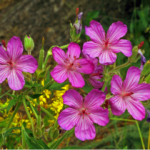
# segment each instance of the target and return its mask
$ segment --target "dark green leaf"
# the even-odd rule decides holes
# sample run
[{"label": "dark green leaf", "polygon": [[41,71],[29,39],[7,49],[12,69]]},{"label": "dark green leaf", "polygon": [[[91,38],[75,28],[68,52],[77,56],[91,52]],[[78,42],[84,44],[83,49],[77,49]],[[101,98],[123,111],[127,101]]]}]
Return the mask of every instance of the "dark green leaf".
[{"label": "dark green leaf", "polygon": [[63,87],[71,82],[67,81],[64,81],[66,82],[60,83],[54,82],[49,88],[49,90],[62,90],[62,86]]},{"label": "dark green leaf", "polygon": [[85,85],[82,89],[87,93],[88,93],[93,89],[91,85],[85,81]]},{"label": "dark green leaf", "polygon": [[9,93],[6,94],[14,98],[15,99],[17,99],[17,96],[13,95]]},{"label": "dark green leaf", "polygon": [[35,95],[30,95],[31,98],[34,99],[39,97],[44,94],[33,94]]},{"label": "dark green leaf", "polygon": [[16,99],[11,99],[9,102],[8,106],[7,107],[7,113],[13,106],[14,105],[15,105],[17,101]]}]

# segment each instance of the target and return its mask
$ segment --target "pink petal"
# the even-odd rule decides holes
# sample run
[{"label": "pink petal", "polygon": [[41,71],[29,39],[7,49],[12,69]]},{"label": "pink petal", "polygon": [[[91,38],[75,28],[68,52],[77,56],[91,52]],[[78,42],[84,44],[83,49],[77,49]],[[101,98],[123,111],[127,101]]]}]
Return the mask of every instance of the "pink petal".
[{"label": "pink petal", "polygon": [[54,70],[50,72],[51,75],[55,81],[59,83],[63,83],[67,78],[68,77],[67,74],[67,69],[60,65],[58,65],[53,69]]},{"label": "pink petal", "polygon": [[90,77],[89,80],[90,84],[95,88],[97,89],[102,88],[103,84],[104,83],[97,80],[98,79],[100,78],[97,76],[92,76],[94,77]]},{"label": "pink petal", "polygon": [[71,42],[68,47],[67,55],[70,56],[71,59],[74,59],[75,57],[78,58],[80,57],[81,50],[79,45],[75,43]]},{"label": "pink petal", "polygon": [[112,24],[109,28],[107,32],[107,40],[109,40],[109,43],[112,43],[116,40],[118,40],[122,37],[127,33],[127,27],[124,23],[123,25],[123,22],[117,21],[119,22],[112,23]]},{"label": "pink petal", "polygon": [[76,109],[71,108],[67,108],[61,112],[58,118],[58,123],[61,127],[62,128],[65,130],[69,130],[73,128],[78,122],[80,117],[81,116],[77,114],[81,113]]},{"label": "pink petal", "polygon": [[10,68],[6,65],[0,65],[0,83],[2,83],[8,76],[10,72]]},{"label": "pink petal", "polygon": [[52,47],[52,52],[54,60],[59,64],[65,64],[65,62],[64,62],[66,58],[68,58],[64,51],[58,47],[54,47],[53,49]]},{"label": "pink petal", "polygon": [[137,86],[140,79],[140,73],[141,73],[139,68],[133,66],[129,68],[127,72],[126,79],[124,81],[123,85],[124,91],[128,92],[132,92],[133,89]]},{"label": "pink petal", "polygon": [[10,59],[7,51],[5,51],[0,45],[0,64],[6,64],[9,59]]},{"label": "pink petal", "polygon": [[118,41],[111,44],[109,48],[111,50],[115,53],[122,52],[125,56],[130,57],[132,54],[132,47],[131,42],[127,40],[122,39]]},{"label": "pink petal", "polygon": [[114,95],[120,94],[122,89],[122,85],[123,83],[121,77],[117,75],[114,75],[111,81],[111,93]]},{"label": "pink petal", "polygon": [[97,89],[94,89],[88,93],[85,98],[84,103],[84,107],[88,109],[92,109],[96,107],[96,108],[100,106],[104,102],[106,97],[104,93],[101,91]]},{"label": "pink petal", "polygon": [[79,88],[84,86],[85,84],[85,82],[81,74],[77,72],[73,71],[68,71],[68,76],[69,80],[71,83],[73,87],[78,87]]},{"label": "pink petal", "polygon": [[138,101],[135,100],[128,96],[129,97],[125,97],[127,109],[130,114],[131,114],[133,118],[137,120],[141,120],[145,118],[145,109],[143,105]]},{"label": "pink petal", "polygon": [[93,41],[96,43],[98,43],[102,44],[103,42],[104,39],[105,41],[105,32],[102,26],[99,22],[92,20],[90,23],[90,27],[86,27],[85,25],[85,31],[86,35],[88,35],[91,39]]},{"label": "pink petal", "polygon": [[34,73],[36,70],[38,66],[37,60],[32,56],[30,55],[25,55],[21,56],[17,62],[16,67],[17,65],[17,69],[19,69],[25,72]]},{"label": "pink petal", "polygon": [[75,90],[71,89],[71,90],[66,91],[64,95],[62,96],[63,98],[63,103],[70,106],[70,107],[77,108],[81,108],[82,106],[83,101],[83,97]]},{"label": "pink petal", "polygon": [[17,37],[13,36],[8,42],[7,47],[7,51],[9,55],[10,58],[11,56],[13,63],[15,60],[15,62],[22,56],[23,50],[23,46],[21,41],[19,37]]},{"label": "pink petal", "polygon": [[84,54],[88,54],[91,58],[99,57],[102,52],[103,48],[100,44],[96,43],[92,42],[94,41],[88,41],[90,42],[85,42],[83,45],[83,52]]},{"label": "pink petal", "polygon": [[75,136],[79,139],[83,141],[85,141],[87,138],[87,140],[91,140],[95,138],[96,134],[95,128],[92,121],[91,121],[89,117],[85,115],[84,118],[82,115],[80,118],[78,123],[76,124],[75,129]]},{"label": "pink petal", "polygon": [[142,83],[143,84],[139,84],[132,90],[134,94],[132,94],[132,98],[136,100],[141,101],[149,100],[150,98],[150,84]]},{"label": "pink petal", "polygon": [[124,99],[122,99],[122,97],[118,95],[117,96],[113,96],[115,97],[110,98],[109,103],[111,107],[111,110],[113,114],[118,116],[124,113],[126,109],[126,105]]},{"label": "pink petal", "polygon": [[98,108],[94,108],[90,113],[89,116],[93,122],[99,124],[97,125],[105,126],[109,121],[109,120],[108,116],[109,114],[107,109],[100,108],[102,107],[96,107]]},{"label": "pink petal", "polygon": [[104,64],[107,65],[112,64],[116,61],[117,55],[113,52],[109,50],[104,50],[99,57],[99,60],[100,64]]},{"label": "pink petal", "polygon": [[8,79],[8,83],[9,87],[13,90],[21,90],[23,87],[25,83],[24,77],[21,71],[16,69],[15,69],[11,70],[11,71],[7,78]]},{"label": "pink petal", "polygon": [[86,59],[80,59],[76,60],[74,64],[76,67],[76,71],[80,73],[89,74],[91,74],[94,70],[94,64],[90,61]]}]

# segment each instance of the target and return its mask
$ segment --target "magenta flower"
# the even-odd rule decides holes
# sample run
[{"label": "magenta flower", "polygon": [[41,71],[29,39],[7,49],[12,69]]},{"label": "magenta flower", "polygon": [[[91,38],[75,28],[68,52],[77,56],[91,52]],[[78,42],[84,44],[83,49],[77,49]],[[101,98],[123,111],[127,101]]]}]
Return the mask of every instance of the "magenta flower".
[{"label": "magenta flower", "polygon": [[139,68],[132,66],[134,67],[130,67],[127,72],[126,78],[123,82],[120,76],[116,75],[113,76],[111,83],[111,92],[113,93],[114,97],[111,98],[109,102],[113,114],[118,116],[124,113],[126,109],[127,109],[129,113],[133,116],[133,118],[137,120],[141,120],[145,118],[145,110],[144,106],[140,103],[140,101],[144,101],[150,99],[150,84],[144,83],[138,84],[138,83],[140,79],[140,74],[141,72]]},{"label": "magenta flower", "polygon": [[83,99],[83,98],[77,91],[73,90],[69,90],[62,96],[63,98],[63,103],[70,106],[71,107],[67,108],[61,112],[58,118],[58,123],[61,127],[61,128],[65,130],[69,130],[73,128],[75,125],[75,136],[79,139],[83,141],[87,139],[90,140],[94,139],[96,135],[95,127],[94,127],[93,123],[97,123],[98,125],[105,126],[109,121],[108,114],[108,110],[101,107],[100,106],[104,101],[106,96],[105,95],[102,91],[99,91],[98,89],[94,89]]},{"label": "magenta flower", "polygon": [[86,36],[87,34],[91,39],[92,41],[85,42],[83,46],[83,53],[88,54],[93,58],[95,57],[99,57],[99,60],[100,64],[105,64],[105,65],[114,63],[115,62],[117,57],[116,53],[122,52],[125,56],[130,57],[132,54],[132,46],[130,41],[123,39],[119,39],[122,37],[126,34],[127,30],[127,26],[121,22],[119,21],[112,24],[109,28],[107,32],[107,34],[105,34],[105,32],[103,28],[99,22],[92,20],[90,23],[90,27],[85,27]]},{"label": "magenta flower", "polygon": [[13,90],[18,90],[22,89],[25,83],[24,77],[22,73],[23,71],[25,72],[34,73],[38,66],[38,64],[36,60],[33,56],[29,55],[23,55],[22,57],[23,50],[23,46],[21,41],[19,37],[15,37],[14,35],[9,41],[7,45],[7,51],[5,51],[1,46],[0,49],[0,83],[2,83],[7,77],[9,87]]},{"label": "magenta flower", "polygon": [[55,60],[58,64],[53,70],[50,74],[54,79],[56,82],[60,83],[64,82],[68,77],[70,82],[71,82],[72,86],[77,87],[83,87],[85,84],[84,80],[80,73],[90,74],[93,72],[94,68],[93,63],[92,63],[88,60],[84,58],[85,59],[79,59],[81,51],[79,45],[73,42],[69,44],[67,53],[65,55],[65,52],[61,49],[59,47],[55,47],[52,49],[52,53]]}]

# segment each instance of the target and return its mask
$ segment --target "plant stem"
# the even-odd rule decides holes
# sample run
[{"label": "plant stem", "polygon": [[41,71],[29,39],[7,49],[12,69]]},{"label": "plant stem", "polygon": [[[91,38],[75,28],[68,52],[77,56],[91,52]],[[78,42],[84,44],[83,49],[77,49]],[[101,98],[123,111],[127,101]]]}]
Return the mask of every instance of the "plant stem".
[{"label": "plant stem", "polygon": [[18,102],[18,104],[15,109],[6,127],[6,131],[7,130],[12,122],[14,117],[18,110],[21,104],[21,102]]},{"label": "plant stem", "polygon": [[65,45],[59,47],[62,49],[63,49],[67,48],[69,44]]},{"label": "plant stem", "polygon": [[27,107],[25,100],[25,98],[23,98],[23,102],[25,110],[27,114],[28,118],[30,121],[33,132],[34,137],[35,137],[35,133],[34,126],[32,119],[28,110]]},{"label": "plant stem", "polygon": [[0,98],[1,98],[7,94],[7,93],[11,91],[11,89],[7,91],[7,92],[0,96]]},{"label": "plant stem", "polygon": [[31,103],[30,102],[30,106],[36,118],[37,118],[37,114],[33,107]]},{"label": "plant stem", "polygon": [[118,66],[110,71],[108,72],[111,73],[122,68],[127,67],[130,63],[129,59],[127,62],[123,64]]},{"label": "plant stem", "polygon": [[101,91],[103,91],[104,93],[105,88],[107,85],[107,81],[104,81],[103,87],[102,87]]},{"label": "plant stem", "polygon": [[148,148],[146,149],[150,149],[150,122],[149,125],[149,130],[148,143]]},{"label": "plant stem", "polygon": [[44,87],[42,87],[41,91],[45,90],[47,88],[51,85],[53,85],[51,84],[55,81],[52,79],[51,81],[47,83]]}]

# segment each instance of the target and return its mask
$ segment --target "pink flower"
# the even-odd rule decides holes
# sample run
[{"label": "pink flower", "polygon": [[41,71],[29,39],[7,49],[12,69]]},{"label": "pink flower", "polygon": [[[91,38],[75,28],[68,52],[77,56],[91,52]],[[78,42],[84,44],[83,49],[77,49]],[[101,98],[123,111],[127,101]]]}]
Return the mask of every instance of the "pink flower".
[{"label": "pink flower", "polygon": [[64,82],[68,77],[70,82],[71,82],[72,86],[77,87],[83,87],[85,84],[84,80],[80,73],[90,74],[93,72],[94,68],[93,63],[86,59],[79,59],[81,51],[79,45],[73,42],[69,44],[67,53],[65,55],[65,52],[61,49],[59,47],[55,47],[52,49],[52,53],[55,60],[58,64],[53,70],[50,74],[54,79],[56,82],[60,83]]},{"label": "pink flower", "polygon": [[90,27],[85,27],[86,36],[87,34],[91,39],[92,41],[85,42],[83,46],[83,53],[88,54],[93,58],[95,57],[99,57],[99,60],[100,64],[105,64],[105,65],[114,63],[115,62],[117,57],[116,53],[122,52],[125,56],[130,57],[132,54],[132,46],[130,41],[124,39],[118,40],[126,34],[127,30],[127,26],[121,22],[119,21],[112,24],[109,28],[107,32],[107,34],[105,34],[105,32],[103,28],[99,22],[92,20],[90,23]]},{"label": "pink flower", "polygon": [[7,77],[9,87],[13,90],[18,90],[22,89],[25,83],[24,77],[22,73],[22,71],[32,73],[34,73],[38,66],[38,64],[36,60],[33,56],[29,55],[23,55],[22,57],[23,50],[23,46],[21,41],[19,37],[15,37],[14,35],[9,41],[7,45],[7,51],[5,51],[1,46],[0,49],[0,83],[2,83]]},{"label": "pink flower", "polygon": [[100,106],[104,101],[106,96],[105,95],[102,91],[99,91],[98,89],[94,89],[83,99],[83,98],[77,91],[73,90],[69,90],[62,96],[63,98],[63,103],[70,106],[71,107],[67,108],[61,112],[58,118],[58,123],[61,127],[61,128],[65,130],[69,130],[73,128],[75,125],[75,136],[79,139],[83,141],[87,139],[90,140],[94,139],[96,135],[95,127],[94,127],[93,123],[97,123],[98,125],[105,126],[109,121],[108,114],[108,110],[101,107]]},{"label": "pink flower", "polygon": [[132,66],[134,67],[130,67],[127,72],[126,78],[123,82],[120,76],[116,75],[113,76],[111,83],[111,92],[113,93],[114,97],[111,98],[109,102],[109,103],[111,106],[112,112],[113,114],[118,116],[124,113],[126,109],[127,109],[129,113],[133,116],[133,118],[137,120],[141,120],[145,118],[145,109],[141,103],[140,102],[140,101],[144,101],[150,99],[150,84],[143,83],[139,84],[138,83],[140,79],[140,74],[141,72],[139,68]]}]

